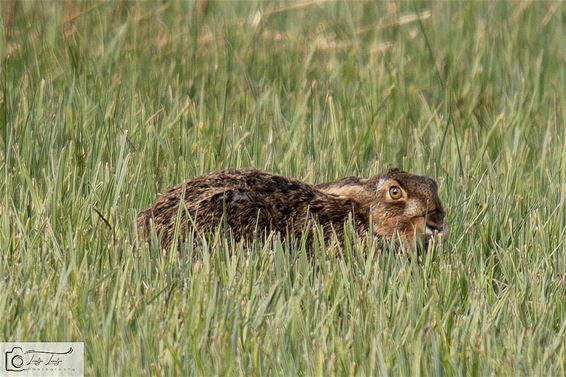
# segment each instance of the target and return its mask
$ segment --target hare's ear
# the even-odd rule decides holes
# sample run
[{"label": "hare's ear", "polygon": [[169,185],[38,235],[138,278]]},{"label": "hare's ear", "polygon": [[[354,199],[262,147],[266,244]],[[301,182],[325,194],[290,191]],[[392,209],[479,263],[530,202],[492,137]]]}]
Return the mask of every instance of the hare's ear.
[{"label": "hare's ear", "polygon": [[389,170],[388,173],[406,173],[406,172],[398,168],[393,168]]}]

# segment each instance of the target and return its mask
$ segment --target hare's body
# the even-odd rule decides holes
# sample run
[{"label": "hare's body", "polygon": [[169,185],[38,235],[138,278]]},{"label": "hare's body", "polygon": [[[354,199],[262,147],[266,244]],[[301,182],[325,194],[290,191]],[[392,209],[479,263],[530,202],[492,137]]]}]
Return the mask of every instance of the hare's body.
[{"label": "hare's body", "polygon": [[[372,222],[372,233],[377,237],[388,237],[398,233],[407,240],[411,240],[415,233],[426,235],[427,213],[432,213],[436,216],[434,229],[441,229],[444,216],[436,192],[436,186],[432,180],[402,172],[394,171],[366,180],[354,177],[316,186],[293,179],[256,170],[227,170],[196,177],[172,188],[160,197],[147,209],[138,215],[138,227],[145,235],[154,226],[164,248],[171,244],[176,228],[180,230],[178,238],[183,239],[188,229],[209,232],[221,227],[229,230],[236,240],[260,237],[272,231],[287,235],[301,236],[310,220],[319,223],[327,239],[334,235],[341,239],[345,222],[352,220],[359,235],[367,233]],[[404,219],[399,209],[400,203],[388,203],[387,194],[379,191],[385,180],[392,180],[402,187],[401,177],[406,179],[404,192],[420,187],[419,195],[429,204],[429,211],[421,205],[415,206],[415,201],[409,217]],[[414,224],[415,217],[425,217],[422,224]],[[424,229],[417,229],[419,225]]]}]

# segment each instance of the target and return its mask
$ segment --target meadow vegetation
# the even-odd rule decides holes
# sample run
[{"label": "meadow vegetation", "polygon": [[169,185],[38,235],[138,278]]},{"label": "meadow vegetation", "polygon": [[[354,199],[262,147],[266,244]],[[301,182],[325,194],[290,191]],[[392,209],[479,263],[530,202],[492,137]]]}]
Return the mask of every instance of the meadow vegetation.
[{"label": "meadow vegetation", "polygon": [[[217,2],[171,1],[1,2],[0,55],[0,339],[4,341],[85,341],[85,368],[88,376],[183,375],[391,375],[558,376],[566,374],[566,11],[564,2],[512,1],[474,2],[386,2],[260,1]],[[135,216],[167,188],[192,176],[228,167],[255,167],[316,183],[350,175],[370,176],[393,166],[436,178],[448,216],[451,237],[422,256],[400,257],[360,240],[345,243],[343,258],[335,258],[337,245],[318,246],[314,260],[307,259],[303,249],[274,237],[245,249],[230,240],[212,236],[191,257],[192,247],[162,255],[155,245],[142,245],[135,231]]]}]

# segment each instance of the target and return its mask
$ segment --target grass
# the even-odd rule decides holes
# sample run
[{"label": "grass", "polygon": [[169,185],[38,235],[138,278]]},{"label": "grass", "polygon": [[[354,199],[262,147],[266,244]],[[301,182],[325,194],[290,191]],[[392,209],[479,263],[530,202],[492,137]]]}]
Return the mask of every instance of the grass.
[{"label": "grass", "polygon": [[[566,8],[562,2],[503,1],[491,2],[310,2],[201,2],[175,1],[163,2],[5,2],[0,5],[3,30],[0,40],[0,297],[0,339],[4,341],[85,341],[86,375],[389,375],[558,376],[566,374],[566,70]],[[394,166],[437,178],[451,229],[449,241],[432,249],[421,261],[380,252],[360,241],[346,247],[344,259],[334,258],[335,246],[318,248],[314,261],[307,260],[304,251],[274,238],[245,252],[228,240],[211,238],[194,262],[186,252],[161,256],[155,248],[139,244],[135,230],[135,215],[167,187],[204,172],[229,167],[255,167],[316,182],[352,175],[369,176]]]}]

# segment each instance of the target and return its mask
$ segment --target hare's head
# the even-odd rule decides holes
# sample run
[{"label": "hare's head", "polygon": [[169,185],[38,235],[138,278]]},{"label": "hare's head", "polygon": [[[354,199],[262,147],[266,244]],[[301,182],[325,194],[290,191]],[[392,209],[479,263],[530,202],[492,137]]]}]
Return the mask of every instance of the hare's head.
[{"label": "hare's head", "polygon": [[427,177],[415,175],[395,169],[366,180],[355,177],[350,177],[316,186],[323,192],[352,199],[368,210],[372,224],[374,236],[381,239],[392,240],[407,245],[412,243],[416,239],[424,240],[427,244],[436,237],[443,237],[446,233],[445,214],[437,193],[437,186],[434,180]]},{"label": "hare's head", "polygon": [[374,192],[373,198],[370,205],[370,212],[373,224],[373,232],[375,236],[388,239],[395,238],[406,244],[411,243],[416,238],[421,239],[427,243],[434,238],[444,236],[446,232],[445,213],[437,193],[437,185],[435,181],[427,177],[415,175],[395,169],[365,181],[365,190]]}]

